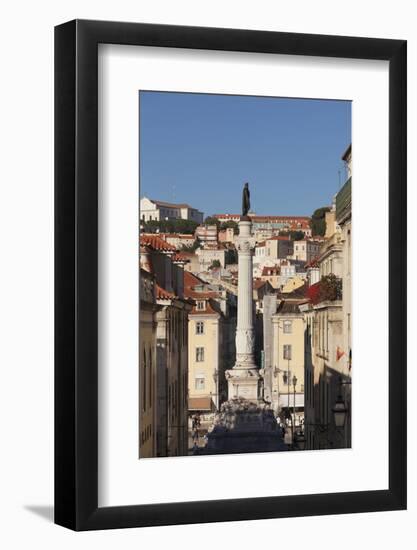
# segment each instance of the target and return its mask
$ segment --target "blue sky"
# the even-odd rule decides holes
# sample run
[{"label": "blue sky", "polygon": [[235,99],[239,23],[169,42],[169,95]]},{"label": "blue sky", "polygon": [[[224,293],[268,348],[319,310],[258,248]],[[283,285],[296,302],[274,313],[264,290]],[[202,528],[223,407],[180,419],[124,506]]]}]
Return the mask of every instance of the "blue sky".
[{"label": "blue sky", "polygon": [[317,208],[331,203],[332,196],[339,190],[339,170],[342,183],[345,179],[344,167],[340,157],[351,141],[351,102],[345,101],[294,99],[157,92],[140,92],[140,195],[169,202],[186,202],[203,211],[205,216],[221,212],[240,213],[243,182],[249,181],[251,193],[251,208],[258,214],[309,215]]}]

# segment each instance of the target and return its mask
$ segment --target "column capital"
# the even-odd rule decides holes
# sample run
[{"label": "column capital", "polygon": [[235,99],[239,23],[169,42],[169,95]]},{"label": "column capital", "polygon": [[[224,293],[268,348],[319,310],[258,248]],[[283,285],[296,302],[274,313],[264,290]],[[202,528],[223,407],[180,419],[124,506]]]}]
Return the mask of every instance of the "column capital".
[{"label": "column capital", "polygon": [[249,253],[253,250],[253,246],[250,241],[241,239],[243,240],[238,240],[237,245],[237,249],[239,253]]}]

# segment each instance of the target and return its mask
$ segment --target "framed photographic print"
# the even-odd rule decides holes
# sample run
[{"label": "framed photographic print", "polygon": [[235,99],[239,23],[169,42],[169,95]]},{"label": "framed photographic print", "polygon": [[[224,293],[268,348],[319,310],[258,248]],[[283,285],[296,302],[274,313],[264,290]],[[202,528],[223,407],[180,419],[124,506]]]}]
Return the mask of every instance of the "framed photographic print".
[{"label": "framed photographic print", "polygon": [[75,530],[100,529],[405,509],[406,501],[406,41],[394,40],[92,21],[70,21],[55,29],[55,181],[56,199],[55,522]]}]

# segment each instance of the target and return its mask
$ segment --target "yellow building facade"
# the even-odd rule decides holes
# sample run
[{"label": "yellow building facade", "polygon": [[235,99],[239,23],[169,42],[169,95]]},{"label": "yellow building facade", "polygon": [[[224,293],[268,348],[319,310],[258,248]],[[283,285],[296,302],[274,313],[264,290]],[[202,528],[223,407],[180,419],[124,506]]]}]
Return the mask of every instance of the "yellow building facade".
[{"label": "yellow building facade", "polygon": [[190,416],[198,412],[209,418],[227,398],[227,386],[225,378],[225,370],[232,367],[235,356],[235,346],[236,312],[232,295],[223,289],[213,290],[212,286],[192,273],[186,273],[185,280],[185,295],[194,301],[194,305],[188,317],[188,411]]},{"label": "yellow building facade", "polygon": [[[272,399],[274,408],[280,416],[281,421],[285,418],[293,418],[295,408],[296,425],[304,415],[304,317],[299,308],[299,300],[282,300],[278,306],[276,314],[272,316],[273,334],[273,352],[272,357],[273,375]],[[296,385],[292,384],[296,376]]]},{"label": "yellow building facade", "polygon": [[157,309],[155,294],[154,279],[152,275],[143,269],[140,269],[140,297],[139,350],[139,411],[139,457],[144,458],[151,457],[156,455],[156,332],[155,313]]},{"label": "yellow building facade", "polygon": [[209,302],[205,300],[198,301],[200,309],[195,309],[189,314],[188,333],[188,339],[189,343],[188,352],[189,376],[188,380],[189,392],[189,408],[212,413],[219,405],[219,365],[220,343],[220,314],[214,311]]}]

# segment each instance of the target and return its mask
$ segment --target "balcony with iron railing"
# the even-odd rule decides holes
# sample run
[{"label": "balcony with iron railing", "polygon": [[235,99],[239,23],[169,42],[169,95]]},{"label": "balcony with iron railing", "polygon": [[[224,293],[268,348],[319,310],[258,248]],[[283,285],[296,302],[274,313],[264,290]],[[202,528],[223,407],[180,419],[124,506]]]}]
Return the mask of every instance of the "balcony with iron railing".
[{"label": "balcony with iron railing", "polygon": [[338,193],[336,197],[336,219],[339,224],[341,223],[351,216],[352,200],[352,195],[351,188],[352,178],[350,177],[346,182]]}]

